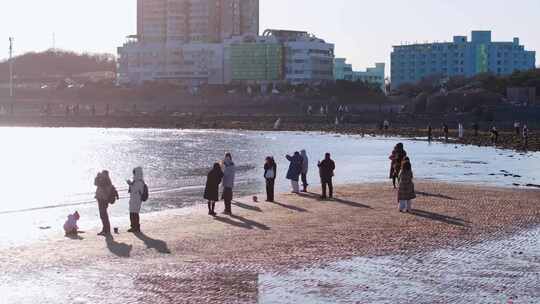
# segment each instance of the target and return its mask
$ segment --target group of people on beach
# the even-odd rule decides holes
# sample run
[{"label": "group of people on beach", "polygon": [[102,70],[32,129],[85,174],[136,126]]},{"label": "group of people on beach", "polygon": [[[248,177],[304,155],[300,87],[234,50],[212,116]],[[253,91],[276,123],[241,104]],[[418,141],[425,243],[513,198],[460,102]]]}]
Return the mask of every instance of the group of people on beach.
[{"label": "group of people on beach", "polygon": [[[236,167],[231,153],[226,153],[223,160],[215,163],[207,176],[204,197],[207,201],[208,215],[217,216],[215,209],[216,203],[222,199],[224,203],[224,209],[223,214],[232,215],[233,192],[235,181]],[[411,200],[416,197],[414,188],[412,166],[402,143],[398,143],[394,148],[389,158],[391,163],[389,176],[397,193],[397,198],[400,212],[410,212],[412,207]],[[97,235],[108,237],[111,233],[111,226],[108,213],[109,206],[114,204],[119,198],[119,194],[112,182],[108,170],[98,173],[94,180],[96,188],[95,197],[98,204],[99,214],[102,224],[102,229]],[[130,228],[127,232],[136,233],[141,233],[140,214],[142,203],[148,200],[149,195],[148,188],[144,180],[142,167],[135,167],[133,171],[133,180],[127,180],[129,197]],[[292,193],[297,194],[308,191],[308,182],[309,160],[306,150],[284,156],[289,162],[286,178],[291,182]],[[336,165],[330,153],[326,153],[323,160],[317,162],[322,189],[321,200],[332,199],[334,195],[333,180]],[[263,168],[263,174],[266,184],[266,202],[274,202],[275,196],[274,189],[277,176],[277,164],[273,156],[267,156]],[[66,234],[77,233],[77,225],[80,215],[76,212],[69,215],[64,227]],[[222,188],[222,196],[219,196],[220,184]],[[302,184],[302,190],[300,190],[300,180]]]},{"label": "group of people on beach", "polygon": [[[219,192],[219,186],[222,185],[223,190],[221,198],[224,202],[225,206],[223,214],[232,215],[231,207],[233,198],[233,192],[236,168],[230,153],[227,153],[223,161],[214,163],[213,167],[208,174],[203,198],[207,200],[208,210],[208,214],[212,216],[216,216],[215,208],[216,202],[220,201]],[[284,156],[289,162],[289,166],[286,177],[291,183],[292,193],[298,194],[301,192],[307,192],[309,184],[307,178],[309,167],[309,160],[306,150],[296,151],[292,156],[288,155]],[[321,199],[333,198],[333,185],[332,180],[334,175],[335,163],[331,158],[330,153],[326,153],[324,160],[318,162],[322,186],[322,192]],[[274,202],[275,194],[275,183],[277,176],[277,164],[273,156],[268,156],[265,160],[263,168],[263,176],[265,180],[266,188],[266,202]],[[300,190],[300,179],[302,182],[302,190]],[[329,195],[327,197],[327,187]]]},{"label": "group of people on beach", "polygon": [[[100,236],[107,236],[111,235],[111,226],[108,213],[109,206],[114,204],[119,198],[118,192],[112,182],[110,176],[109,171],[105,170],[98,173],[94,180],[94,184],[96,187],[95,198],[98,204],[99,214],[102,224],[102,230],[97,234]],[[133,233],[141,233],[140,222],[140,218],[139,214],[141,210],[142,203],[148,200],[149,195],[148,188],[144,180],[142,167],[133,168],[133,179],[126,181],[129,187],[128,192],[130,196],[129,204],[130,222],[131,226],[127,231]],[[76,234],[78,229],[77,222],[81,216],[76,212],[73,214],[69,215],[64,227],[66,234]]]}]

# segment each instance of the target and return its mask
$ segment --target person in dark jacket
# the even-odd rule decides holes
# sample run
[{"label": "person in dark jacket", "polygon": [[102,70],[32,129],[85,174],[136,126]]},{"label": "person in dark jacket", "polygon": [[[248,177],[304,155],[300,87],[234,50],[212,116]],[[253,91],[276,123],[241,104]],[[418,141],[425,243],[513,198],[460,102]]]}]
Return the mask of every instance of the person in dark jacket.
[{"label": "person in dark jacket", "polygon": [[398,143],[394,148],[389,158],[391,161],[390,173],[389,178],[392,179],[393,185],[395,189],[396,187],[396,182],[400,172],[401,168],[401,164],[403,160],[407,155],[406,151],[405,151],[402,143]]},{"label": "person in dark jacket", "polygon": [[291,182],[292,189],[292,193],[294,193],[298,194],[299,192],[299,181],[300,175],[302,171],[302,165],[303,159],[299,152],[297,152],[299,151],[295,152],[293,156],[286,155],[286,159],[290,161],[290,163],[286,178],[290,180]]},{"label": "person in dark jacket", "polygon": [[96,189],[95,197],[98,202],[99,213],[102,224],[102,230],[97,234],[101,236],[106,236],[110,235],[110,223],[108,213],[108,208],[110,201],[111,194],[114,189],[108,171],[104,170],[95,176],[94,184],[97,188]]},{"label": "person in dark jacket", "polygon": [[216,216],[215,209],[215,205],[219,198],[219,185],[221,184],[223,177],[223,173],[221,167],[219,163],[215,163],[212,170],[208,173],[206,185],[204,193],[204,197],[208,202],[208,210],[209,210],[208,214],[212,216]]},{"label": "person in dark jacket", "polygon": [[223,214],[232,215],[232,210],[233,190],[235,181],[236,167],[234,162],[233,162],[231,153],[226,153],[222,166],[223,170],[223,181],[222,185],[223,189],[222,197],[224,201],[225,207]]},{"label": "person in dark jacket", "polygon": [[445,139],[445,142],[448,142],[449,132],[449,128],[447,124],[445,123],[443,123],[443,131]]},{"label": "person in dark jacket", "polygon": [[428,134],[428,142],[431,142],[432,140],[432,127],[430,123],[428,126],[427,132]]},{"label": "person in dark jacket", "polygon": [[326,153],[324,161],[318,161],[318,165],[320,173],[322,188],[322,194],[321,199],[327,199],[327,193],[326,189],[328,186],[329,194],[328,198],[333,198],[333,185],[332,181],[334,174],[335,166],[335,162],[331,158],[330,153]]},{"label": "person in dark jacket", "polygon": [[266,193],[267,197],[266,201],[269,202],[274,202],[274,188],[277,171],[277,166],[273,157],[269,156],[266,159],[264,166],[264,176],[266,183]]}]

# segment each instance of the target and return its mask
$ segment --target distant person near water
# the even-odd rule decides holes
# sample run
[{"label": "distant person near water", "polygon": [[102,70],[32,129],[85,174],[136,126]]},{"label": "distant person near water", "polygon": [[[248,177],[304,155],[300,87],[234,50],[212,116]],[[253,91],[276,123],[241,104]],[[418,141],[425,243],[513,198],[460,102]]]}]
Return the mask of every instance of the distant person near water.
[{"label": "distant person near water", "polygon": [[274,202],[274,191],[275,181],[277,174],[277,165],[275,162],[274,158],[270,156],[269,155],[266,159],[264,166],[264,176],[266,183],[266,193],[267,197],[266,201],[269,202]]},{"label": "distant person near water", "polygon": [[[331,158],[330,153],[326,153],[324,161],[319,161],[318,164],[320,175],[321,180],[322,192],[321,199],[333,198],[333,181],[332,181],[334,174],[335,166],[335,162]],[[327,186],[329,191],[327,198]]]},{"label": "distant person near water", "polygon": [[520,122],[516,121],[514,123],[514,127],[516,135],[519,136],[521,132],[521,126]]},{"label": "distant person near water", "polygon": [[416,198],[416,195],[413,180],[413,175],[411,163],[408,157],[404,159],[399,175],[399,185],[397,198],[399,205],[399,212],[412,212],[412,200]]},{"label": "distant person near water", "polygon": [[302,149],[304,150],[301,150],[302,164],[301,176],[303,188],[302,192],[307,192],[307,188],[309,184],[308,185],[307,176],[309,168],[309,158],[308,158],[306,150]]},{"label": "distant person near water", "polygon": [[498,132],[497,128],[494,126],[493,125],[490,131],[492,144],[497,144],[498,140],[499,133]]},{"label": "distant person near water", "polygon": [[522,137],[523,135],[524,144],[524,148],[527,149],[528,147],[528,140],[529,132],[528,128],[526,124],[524,124],[523,126]]},{"label": "distant person near water", "polygon": [[144,180],[142,167],[138,167],[133,170],[133,180],[127,180],[127,184],[130,186],[128,191],[130,195],[129,207],[131,228],[127,231],[133,233],[140,233],[140,212],[142,203],[147,201],[149,195],[147,186]]},{"label": "distant person near water", "polygon": [[479,125],[476,121],[475,123],[473,123],[472,127],[474,132],[474,136],[477,137],[478,135],[479,129]]},{"label": "distant person near water", "polygon": [[458,136],[461,140],[464,136],[464,128],[462,123],[459,123],[458,126]]},{"label": "distant person near water", "polygon": [[232,215],[232,210],[233,190],[235,181],[235,177],[236,169],[235,164],[233,161],[231,153],[226,153],[222,166],[223,170],[223,184],[222,182],[223,190],[222,197],[224,201],[225,206],[223,214]]},{"label": "distant person near water", "polygon": [[448,142],[449,134],[449,128],[447,124],[445,123],[444,122],[442,127],[443,131],[445,140],[445,142]]},{"label": "distant person near water", "polygon": [[212,216],[216,216],[215,209],[215,205],[218,200],[219,202],[219,185],[221,184],[223,177],[223,173],[221,167],[219,163],[215,163],[212,170],[208,173],[206,185],[204,193],[204,199],[208,200],[208,214]]},{"label": "distant person near water", "polygon": [[384,130],[387,131],[389,130],[390,126],[390,122],[388,120],[384,120],[383,125]]},{"label": "distant person near water", "polygon": [[428,141],[429,142],[433,141],[432,140],[432,132],[433,132],[431,124],[429,124],[427,129]]},{"label": "distant person near water", "polygon": [[110,223],[108,214],[108,210],[109,204],[113,204],[119,197],[117,192],[111,181],[108,170],[105,170],[99,173],[98,173],[94,181],[94,185],[97,187],[96,190],[95,197],[98,203],[99,214],[102,222],[102,230],[97,234],[101,236],[106,236],[110,235]]},{"label": "distant person near water", "polygon": [[396,182],[400,172],[401,168],[401,163],[406,156],[407,158],[407,154],[405,150],[402,143],[398,143],[394,148],[389,158],[391,161],[390,171],[389,178],[392,179],[394,190],[396,187]]},{"label": "distant person near water", "polygon": [[296,193],[297,195],[300,191],[299,190],[299,178],[301,174],[302,170],[302,161],[303,161],[302,157],[299,152],[295,152],[293,156],[286,155],[286,158],[290,163],[286,178],[290,180],[291,181],[292,193]]}]

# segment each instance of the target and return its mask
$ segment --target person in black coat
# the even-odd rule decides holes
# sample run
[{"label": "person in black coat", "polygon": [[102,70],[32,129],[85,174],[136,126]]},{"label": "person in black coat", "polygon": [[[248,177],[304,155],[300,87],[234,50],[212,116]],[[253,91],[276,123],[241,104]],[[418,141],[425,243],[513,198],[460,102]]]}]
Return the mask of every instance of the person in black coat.
[{"label": "person in black coat", "polygon": [[270,156],[266,158],[266,161],[264,165],[264,177],[266,181],[266,191],[267,197],[266,201],[269,202],[274,202],[274,188],[277,171],[277,166],[273,157]]},{"label": "person in black coat", "polygon": [[322,194],[321,199],[327,199],[327,193],[326,189],[328,186],[329,194],[329,198],[333,198],[333,185],[332,181],[334,174],[335,166],[335,162],[331,158],[330,153],[326,153],[324,161],[319,161],[318,165],[320,172],[321,181],[322,187]]},{"label": "person in black coat", "polygon": [[204,194],[204,198],[208,201],[208,205],[209,215],[216,216],[215,209],[215,204],[219,199],[219,185],[221,184],[223,177],[223,173],[221,167],[219,163],[215,163],[212,170],[208,173],[206,185]]}]

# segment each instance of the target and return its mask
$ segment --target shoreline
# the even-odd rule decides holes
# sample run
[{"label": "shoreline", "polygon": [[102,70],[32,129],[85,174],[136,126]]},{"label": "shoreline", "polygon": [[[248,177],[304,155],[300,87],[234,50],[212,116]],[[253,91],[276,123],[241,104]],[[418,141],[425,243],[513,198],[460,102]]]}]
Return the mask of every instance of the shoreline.
[{"label": "shoreline", "polygon": [[[394,201],[395,192],[388,183],[336,186],[336,199],[332,201],[319,201],[316,194],[299,195],[283,194],[277,196],[277,203],[252,203],[249,198],[238,198],[233,207],[234,217],[221,216],[214,219],[205,214],[205,205],[194,206],[191,213],[180,209],[142,216],[143,234],[136,236],[123,231],[109,240],[96,237],[94,231],[88,231],[79,239],[55,238],[40,244],[0,251],[0,261],[4,266],[0,281],[12,281],[16,284],[46,280],[50,284],[71,286],[61,296],[73,302],[77,294],[86,294],[90,303],[118,303],[108,299],[107,295],[118,294],[122,300],[137,299],[137,303],[255,303],[258,294],[257,280],[258,274],[269,272],[281,272],[312,265],[320,265],[355,257],[402,255],[439,249],[466,246],[494,238],[499,238],[540,225],[540,211],[537,207],[540,191],[417,181],[418,198],[412,207],[416,210],[414,214],[400,214]],[[87,280],[83,284],[61,278],[69,268],[72,280]],[[126,281],[138,288],[125,289]],[[52,270],[59,274],[41,277]],[[222,202],[216,207],[221,211]]]},{"label": "shoreline", "polygon": [[[395,127],[388,130],[380,130],[372,124],[347,124],[337,125],[327,122],[323,117],[309,118],[298,116],[283,117],[281,125],[278,129],[274,129],[274,124],[278,116],[258,116],[246,115],[242,116],[204,115],[164,116],[138,115],[130,116],[30,116],[5,116],[0,118],[0,127],[32,127],[55,128],[78,128],[165,129],[221,130],[268,131],[315,132],[321,132],[348,135],[377,136],[389,136],[420,140],[427,140],[427,130],[407,125]],[[540,152],[540,136],[531,130],[527,148],[524,145],[523,138],[512,131],[500,131],[498,145],[492,145],[489,133],[480,131],[478,136],[472,135],[472,130],[466,130],[464,138],[459,139],[457,130],[450,129],[448,144],[458,144],[505,149],[521,152]],[[435,127],[433,131],[433,142],[445,142],[440,128]]]}]

